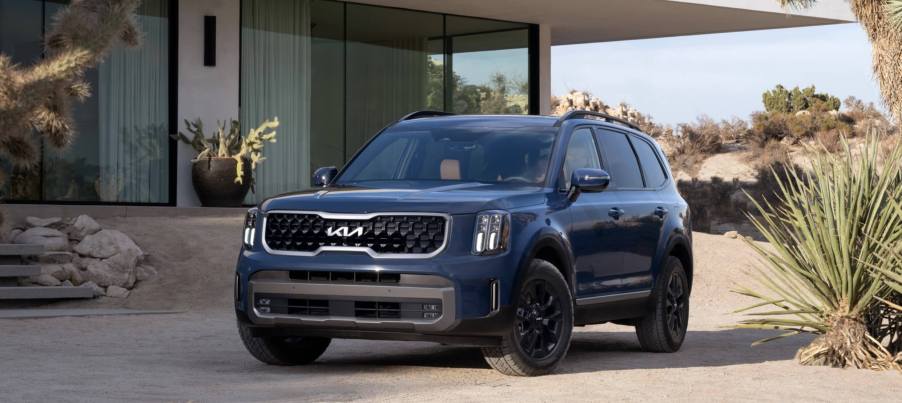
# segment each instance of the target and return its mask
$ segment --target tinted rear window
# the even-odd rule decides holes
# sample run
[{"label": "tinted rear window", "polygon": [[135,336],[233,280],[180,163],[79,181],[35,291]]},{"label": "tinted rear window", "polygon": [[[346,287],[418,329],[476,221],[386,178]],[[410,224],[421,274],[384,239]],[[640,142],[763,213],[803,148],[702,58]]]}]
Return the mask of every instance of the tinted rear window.
[{"label": "tinted rear window", "polygon": [[625,134],[605,131],[600,131],[599,138],[605,157],[605,166],[612,179],[612,187],[617,188],[643,188],[643,182],[639,166],[628,139]]},{"label": "tinted rear window", "polygon": [[639,158],[646,179],[647,187],[652,188],[660,187],[666,180],[666,175],[663,167],[656,155],[656,153],[649,143],[636,137],[632,137],[632,142],[635,150]]}]

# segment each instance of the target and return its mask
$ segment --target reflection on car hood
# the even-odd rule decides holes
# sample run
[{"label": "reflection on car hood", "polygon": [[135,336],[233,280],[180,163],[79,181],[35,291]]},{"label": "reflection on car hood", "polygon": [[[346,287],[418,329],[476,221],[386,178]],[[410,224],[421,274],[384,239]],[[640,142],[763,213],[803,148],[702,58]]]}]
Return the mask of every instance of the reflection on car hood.
[{"label": "reflection on car hood", "polygon": [[462,183],[450,185],[446,184],[427,186],[400,186],[396,188],[341,187],[319,188],[276,196],[266,200],[261,205],[262,211],[289,210],[318,211],[340,213],[400,212],[435,212],[453,214],[464,214],[493,209],[510,209],[543,203],[547,195],[547,190],[539,187],[502,184]]}]

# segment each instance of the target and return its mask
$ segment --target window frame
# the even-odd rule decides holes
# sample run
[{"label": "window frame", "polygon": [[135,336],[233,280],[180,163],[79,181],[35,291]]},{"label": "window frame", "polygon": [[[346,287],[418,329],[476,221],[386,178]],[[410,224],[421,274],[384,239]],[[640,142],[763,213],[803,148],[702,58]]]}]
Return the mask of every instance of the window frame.
[{"label": "window frame", "polygon": [[598,158],[600,169],[605,169],[605,158],[599,145],[596,136],[597,127],[593,125],[578,125],[573,128],[566,140],[566,145],[563,140],[559,142],[562,149],[560,161],[560,165],[558,171],[558,178],[556,187],[559,192],[564,193],[569,191],[571,186],[565,186],[569,180],[564,173],[564,167],[566,163],[567,155],[570,145],[570,143],[577,132],[582,129],[588,129],[594,145],[595,145],[596,157]]}]

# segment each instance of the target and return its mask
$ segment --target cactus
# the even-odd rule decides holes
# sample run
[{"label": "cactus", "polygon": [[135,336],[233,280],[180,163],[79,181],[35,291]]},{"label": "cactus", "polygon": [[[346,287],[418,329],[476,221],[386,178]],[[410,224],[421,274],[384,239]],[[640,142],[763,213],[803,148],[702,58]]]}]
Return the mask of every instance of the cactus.
[{"label": "cactus", "polygon": [[191,121],[185,120],[186,129],[192,136],[190,137],[182,132],[170,136],[193,147],[199,154],[191,161],[196,162],[208,158],[232,158],[236,160],[236,175],[235,182],[241,184],[243,180],[245,160],[249,160],[251,165],[251,172],[255,171],[257,165],[266,159],[262,154],[265,143],[276,143],[276,134],[275,129],[279,126],[278,118],[262,122],[256,129],[251,129],[245,137],[240,137],[240,124],[238,120],[230,120],[228,132],[225,122],[217,122],[217,130],[208,138],[204,133],[202,120],[198,119]]}]

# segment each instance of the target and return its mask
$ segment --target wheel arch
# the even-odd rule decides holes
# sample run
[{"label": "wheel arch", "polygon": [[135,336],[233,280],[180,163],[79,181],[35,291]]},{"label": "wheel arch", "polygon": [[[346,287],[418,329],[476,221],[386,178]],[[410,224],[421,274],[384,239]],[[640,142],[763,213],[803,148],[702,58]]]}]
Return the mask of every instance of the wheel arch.
[{"label": "wheel arch", "polygon": [[570,253],[569,242],[558,233],[553,231],[549,231],[538,234],[531,243],[521,262],[517,275],[517,279],[516,283],[518,288],[521,283],[523,276],[531,261],[536,258],[548,261],[558,269],[567,282],[572,294],[575,295],[575,273],[573,267],[573,255]]},{"label": "wheel arch", "polygon": [[678,258],[686,273],[689,284],[690,292],[691,292],[693,282],[694,266],[691,245],[691,240],[686,236],[682,234],[674,234],[674,235],[669,242],[666,251],[665,257],[672,256]]}]

